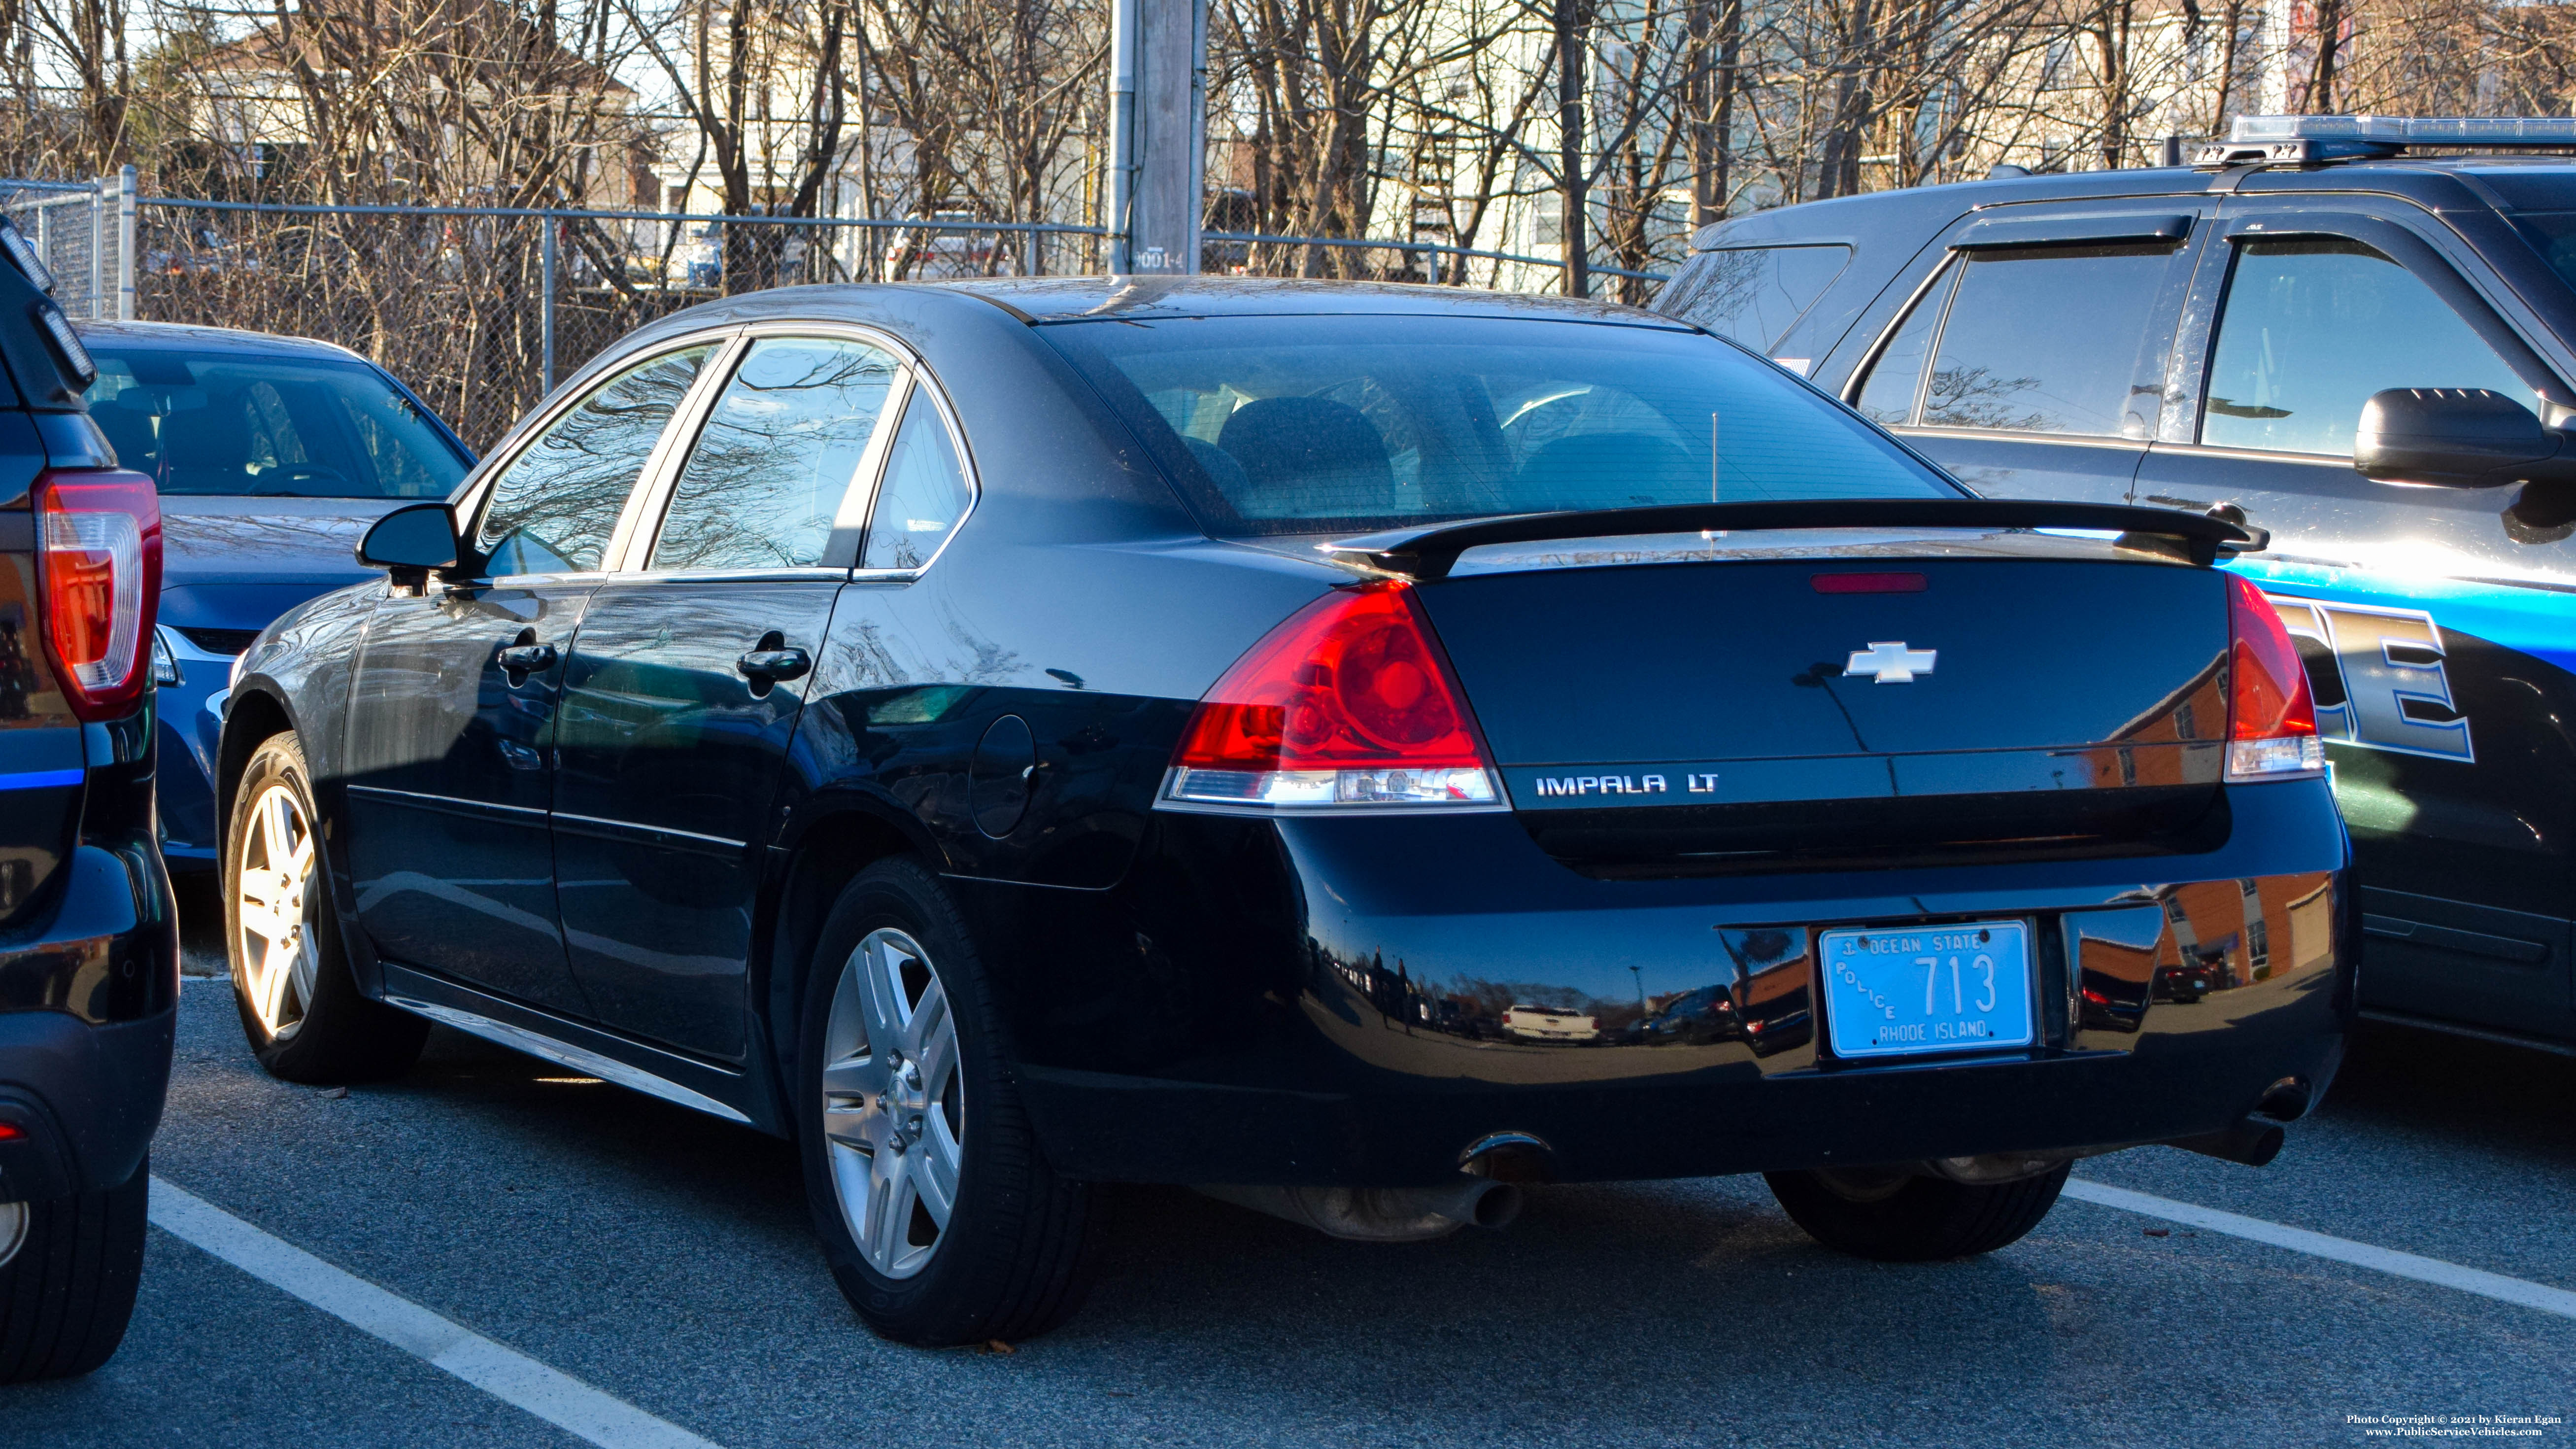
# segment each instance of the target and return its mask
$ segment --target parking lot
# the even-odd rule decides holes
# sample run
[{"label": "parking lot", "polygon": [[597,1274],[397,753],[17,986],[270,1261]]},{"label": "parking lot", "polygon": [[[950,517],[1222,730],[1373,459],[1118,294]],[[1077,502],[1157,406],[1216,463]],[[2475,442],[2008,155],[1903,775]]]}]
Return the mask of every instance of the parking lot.
[{"label": "parking lot", "polygon": [[[2381,1027],[2364,1032],[2332,1098],[2264,1171],[2157,1148],[2082,1164],[2079,1180],[2437,1261],[2386,1272],[2212,1228],[2069,1197],[2033,1236],[1987,1259],[1927,1268],[1864,1264],[1812,1246],[1750,1178],[1541,1189],[1511,1229],[1404,1248],[1347,1244],[1172,1188],[1125,1190],[1091,1305],[1065,1330],[1023,1346],[929,1353],[876,1342],[857,1325],[812,1248],[792,1153],[774,1140],[442,1030],[409,1078],[336,1095],[266,1079],[248,1057],[220,978],[185,986],[176,1074],[152,1165],[160,1181],[248,1225],[275,1278],[281,1242],[470,1331],[438,1357],[501,1388],[491,1394],[156,1227],[135,1324],[122,1352],[98,1374],[0,1397],[0,1443],[12,1445],[567,1445],[581,1442],[518,1404],[579,1418],[584,1386],[639,1410],[593,1422],[598,1443],[727,1445],[950,1444],[2339,1444],[2364,1442],[2373,1416],[2487,1416],[2520,1442],[2569,1443],[2576,1336],[2576,1061]],[[162,1192],[156,1220],[224,1224]],[[215,970],[215,941],[190,930],[188,970]]]}]

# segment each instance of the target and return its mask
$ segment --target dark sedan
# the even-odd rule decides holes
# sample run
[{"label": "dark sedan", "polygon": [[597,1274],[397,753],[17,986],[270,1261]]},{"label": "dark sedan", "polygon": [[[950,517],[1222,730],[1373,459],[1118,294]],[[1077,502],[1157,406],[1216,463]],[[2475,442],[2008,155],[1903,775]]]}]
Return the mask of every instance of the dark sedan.
[{"label": "dark sedan", "polygon": [[[946,1344],[1039,1332],[1077,1301],[1103,1181],[1181,1182],[1351,1238],[1414,1239],[1508,1217],[1519,1184],[1763,1171],[1795,1220],[1836,1247],[1901,1260],[1986,1252],[2031,1229],[2081,1154],[2160,1140],[2258,1163],[2331,1080],[2351,1006],[2343,840],[2294,647],[2261,598],[2211,565],[2255,540],[2229,521],[2162,510],[1978,500],[1829,398],[1731,343],[1642,312],[1537,298],[1262,282],[1064,281],[773,290],[674,315],[596,358],[499,447],[453,500],[390,513],[362,546],[385,580],[321,597],[272,625],[243,660],[222,740],[229,943],[245,1029],[269,1071],[311,1083],[400,1073],[436,1021],[800,1142],[825,1257],[863,1319],[889,1337]],[[2147,998],[2148,975],[2207,895],[2268,927],[2265,964],[2189,1009]],[[1653,1003],[1717,986],[1741,1027],[1671,1037],[1638,1028]]]}]

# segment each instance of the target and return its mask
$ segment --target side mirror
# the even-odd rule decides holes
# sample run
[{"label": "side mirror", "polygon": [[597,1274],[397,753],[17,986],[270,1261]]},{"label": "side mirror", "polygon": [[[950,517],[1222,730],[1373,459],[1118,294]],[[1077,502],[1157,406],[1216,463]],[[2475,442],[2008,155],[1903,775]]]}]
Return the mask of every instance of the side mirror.
[{"label": "side mirror", "polygon": [[362,538],[355,552],[360,564],[397,571],[423,572],[457,567],[461,551],[452,517],[445,503],[420,503],[399,508],[380,517]]},{"label": "side mirror", "polygon": [[2469,488],[2496,486],[2521,481],[2554,482],[2576,478],[2576,458],[2561,456],[2569,435],[2549,431],[2531,411],[2504,394],[2490,389],[2400,388],[2377,391],[2364,407],[2354,443],[2354,468],[2368,478],[2389,483]]}]

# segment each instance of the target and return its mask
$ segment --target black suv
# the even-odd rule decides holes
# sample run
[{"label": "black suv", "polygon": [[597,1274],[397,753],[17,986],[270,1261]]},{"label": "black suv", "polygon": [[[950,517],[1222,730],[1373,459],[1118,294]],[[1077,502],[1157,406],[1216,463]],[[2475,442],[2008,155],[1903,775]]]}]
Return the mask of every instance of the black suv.
[{"label": "black suv", "polygon": [[161,560],[160,518],[151,480],[116,468],[116,457],[81,401],[97,370],[48,292],[51,279],[32,246],[0,222],[0,648],[0,1383],[84,1373],[107,1361],[122,1339],[140,1278],[146,1210],[146,1150],[162,1109],[173,1047],[178,955],[173,899],[154,831],[154,708],[150,660]]},{"label": "black suv", "polygon": [[[1987,495],[2239,510],[2271,540],[2230,565],[2268,592],[2305,658],[2363,890],[2366,1013],[2540,1044],[2576,1043],[2570,923],[2576,908],[2576,458],[2576,157],[2510,154],[2517,146],[2576,150],[2576,121],[2400,121],[2364,117],[2247,117],[2196,166],[2012,178],[1839,199],[1755,214],[1709,229],[1657,307],[1754,348],[1848,402]],[[2241,937],[2190,942],[2196,960],[2263,951],[2251,914]],[[2116,649],[2126,629],[2105,619],[2102,647]]]}]

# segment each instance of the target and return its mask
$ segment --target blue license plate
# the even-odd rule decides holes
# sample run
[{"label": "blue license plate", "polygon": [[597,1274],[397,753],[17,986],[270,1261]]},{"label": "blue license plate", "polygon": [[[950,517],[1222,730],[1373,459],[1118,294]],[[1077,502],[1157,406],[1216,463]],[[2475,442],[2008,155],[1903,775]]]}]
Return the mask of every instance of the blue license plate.
[{"label": "blue license plate", "polygon": [[2024,921],[1993,921],[1940,926],[1826,931],[1821,935],[1821,963],[1831,1047],[1837,1057],[1858,1058],[1949,1052],[2030,1045],[2035,1039],[2028,932]]}]

